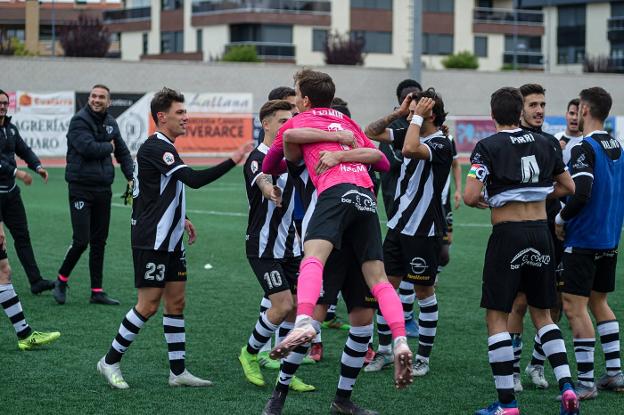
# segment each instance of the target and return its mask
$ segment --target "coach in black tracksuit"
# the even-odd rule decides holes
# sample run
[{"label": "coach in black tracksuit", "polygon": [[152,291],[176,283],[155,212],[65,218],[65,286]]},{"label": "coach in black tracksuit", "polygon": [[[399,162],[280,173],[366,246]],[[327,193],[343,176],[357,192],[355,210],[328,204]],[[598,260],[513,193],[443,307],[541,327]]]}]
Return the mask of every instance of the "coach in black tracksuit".
[{"label": "coach in black tracksuit", "polygon": [[30,169],[35,170],[47,183],[48,173],[42,167],[39,159],[21,137],[16,125],[11,122],[11,117],[7,116],[9,97],[4,91],[0,90],[0,216],[9,230],[14,240],[15,249],[29,281],[32,294],[38,294],[54,287],[54,282],[42,278],[36,262],[30,239],[25,209],[21,197],[21,192],[15,181],[16,177],[21,180],[27,185],[31,185],[32,177],[25,171],[17,170],[15,158],[16,155],[25,161]]},{"label": "coach in black tracksuit", "polygon": [[116,305],[120,303],[106,295],[102,288],[104,251],[109,228],[111,209],[111,186],[114,180],[114,169],[111,154],[115,156],[126,179],[131,182],[133,172],[133,163],[129,150],[120,135],[119,128],[114,118],[106,112],[110,104],[110,91],[104,85],[96,85],[91,90],[87,105],[72,118],[67,135],[67,163],[65,175],[69,190],[69,205],[73,232],[72,243],[59,270],[59,275],[53,294],[56,301],[60,304],[65,304],[68,278],[83,252],[90,244],[89,264],[91,283],[91,303]]}]

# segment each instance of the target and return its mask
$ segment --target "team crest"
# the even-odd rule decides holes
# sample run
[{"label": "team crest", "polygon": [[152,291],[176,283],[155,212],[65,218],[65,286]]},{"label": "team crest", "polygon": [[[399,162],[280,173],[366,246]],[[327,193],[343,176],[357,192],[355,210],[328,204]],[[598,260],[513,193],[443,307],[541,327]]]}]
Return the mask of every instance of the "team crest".
[{"label": "team crest", "polygon": [[175,161],[174,155],[173,154],[169,152],[165,152],[162,157],[165,164],[169,166],[173,164]]},{"label": "team crest", "polygon": [[259,167],[258,162],[255,160],[254,159],[251,163],[250,167],[253,174],[254,172],[254,174],[258,171]]},{"label": "team crest", "polygon": [[112,134],[114,130],[113,126],[110,125],[106,125],[105,127],[108,135]]}]

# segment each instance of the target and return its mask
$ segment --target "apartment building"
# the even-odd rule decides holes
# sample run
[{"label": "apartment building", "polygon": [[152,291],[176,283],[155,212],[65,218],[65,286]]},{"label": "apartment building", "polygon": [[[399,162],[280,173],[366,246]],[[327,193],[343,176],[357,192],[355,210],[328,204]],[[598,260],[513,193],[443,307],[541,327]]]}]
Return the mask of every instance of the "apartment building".
[{"label": "apartment building", "polygon": [[[124,6],[121,0],[0,0],[0,34],[4,40],[15,38],[23,42],[28,50],[39,55],[46,56],[54,54],[63,55],[62,48],[58,40],[60,35],[67,24],[77,20],[80,14],[84,14],[91,18],[102,19],[104,10],[118,9]],[[118,33],[112,33],[112,43],[108,55],[119,56],[119,45],[117,39]],[[53,48],[52,39],[56,40]]]}]

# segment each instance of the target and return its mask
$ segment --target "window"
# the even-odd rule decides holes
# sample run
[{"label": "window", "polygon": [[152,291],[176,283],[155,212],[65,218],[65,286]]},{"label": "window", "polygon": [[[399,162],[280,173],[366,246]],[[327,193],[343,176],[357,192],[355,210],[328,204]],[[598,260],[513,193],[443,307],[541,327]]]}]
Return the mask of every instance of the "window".
[{"label": "window", "polygon": [[196,49],[199,53],[200,52],[203,50],[203,33],[202,29],[198,29],[196,32]]},{"label": "window", "polygon": [[611,5],[611,17],[624,17],[624,1],[619,1],[621,2],[612,2]]},{"label": "window", "polygon": [[182,8],[183,6],[183,0],[161,0],[161,10],[177,10]]},{"label": "window", "polygon": [[487,40],[488,40],[486,36],[475,36],[474,39],[474,54],[478,57],[487,57],[488,55],[488,44]]},{"label": "window", "polygon": [[230,38],[231,42],[262,42],[277,43],[292,44],[293,34],[292,35],[293,30],[291,25],[273,25],[251,24],[234,24],[230,26]]},{"label": "window", "polygon": [[514,36],[510,35],[505,35],[505,52],[530,52],[541,53],[541,42],[542,40],[540,36],[516,36],[517,42],[514,47]]},{"label": "window", "polygon": [[558,27],[572,27],[585,26],[586,22],[586,10],[585,5],[581,5],[577,6],[559,6],[558,11]]},{"label": "window", "polygon": [[575,64],[584,62],[585,48],[586,18],[586,9],[584,4],[577,6],[559,6],[558,11],[557,46],[558,47],[557,58],[558,64]]},{"label": "window", "polygon": [[161,32],[161,53],[168,53],[183,52],[183,32],[182,31],[178,32]]},{"label": "window", "polygon": [[138,8],[151,7],[151,0],[135,0],[131,2],[133,3],[127,5],[127,8]]},{"label": "window", "polygon": [[313,29],[312,36],[312,50],[318,52],[323,52],[325,49],[325,45],[328,34],[328,30],[324,29]]},{"label": "window", "polygon": [[6,35],[8,39],[10,39],[17,38],[20,42],[24,42],[25,40],[25,31],[22,29],[7,29],[6,31]]},{"label": "window", "polygon": [[142,53],[143,55],[147,55],[148,53],[148,33],[143,33],[142,36]]},{"label": "window", "polygon": [[424,0],[423,7],[423,11],[426,12],[451,13],[455,12],[454,11],[454,0]]},{"label": "window", "polygon": [[350,34],[355,38],[361,38],[365,41],[363,52],[368,53],[381,53],[392,54],[392,32],[384,32],[362,31],[354,31]]},{"label": "window", "polygon": [[477,2],[477,6],[475,7],[484,8],[493,8],[493,0],[478,0]]},{"label": "window", "polygon": [[351,0],[351,8],[379,9],[392,10],[393,6],[393,0]]},{"label": "window", "polygon": [[453,35],[437,34],[432,34],[425,33],[423,36],[423,54],[430,55],[448,55],[453,53]]}]

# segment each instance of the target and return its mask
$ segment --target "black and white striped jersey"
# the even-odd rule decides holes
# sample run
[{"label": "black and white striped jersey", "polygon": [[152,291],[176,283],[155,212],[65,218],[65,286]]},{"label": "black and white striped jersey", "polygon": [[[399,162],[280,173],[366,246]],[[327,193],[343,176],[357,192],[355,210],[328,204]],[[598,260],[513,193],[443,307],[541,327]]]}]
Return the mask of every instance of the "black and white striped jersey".
[{"label": "black and white striped jersey", "polygon": [[472,167],[469,176],[480,180],[485,186],[485,198],[491,207],[500,207],[509,202],[526,202],[543,201],[554,188],[554,176],[564,173],[565,169],[560,153],[560,147],[557,141],[539,134],[518,128],[514,130],[503,130],[478,142],[471,156]]},{"label": "black and white striped jersey", "polygon": [[[452,174],[450,172],[445,183],[442,193],[442,203],[446,214],[451,211],[451,199],[450,195],[451,179]],[[453,160],[457,159],[458,155],[456,148],[455,142],[452,135],[449,135],[448,137],[451,143],[452,154]]]},{"label": "black and white striped jersey", "polygon": [[278,207],[272,202],[266,199],[257,185],[257,181],[262,179],[262,162],[269,148],[262,142],[249,156],[244,166],[244,175],[247,195],[249,203],[249,215],[246,236],[246,252],[248,257],[279,259],[301,256],[301,244],[293,221],[294,199],[295,195],[293,181],[287,173],[277,176],[271,176],[272,184],[280,187],[282,194],[282,206]]},{"label": "black and white striped jersey", "polygon": [[186,166],[180,157],[172,142],[163,133],[157,132],[146,140],[139,148],[134,167],[134,177],[133,204],[131,226],[131,242],[133,248],[151,250],[174,252],[182,250],[182,239],[184,231],[186,210],[185,203],[185,188],[184,184],[172,176],[175,171]]},{"label": "black and white striped jersey", "polygon": [[[428,147],[431,157],[427,160],[404,158],[396,188],[395,197],[387,226],[405,235],[414,236],[442,236],[444,231],[445,216],[442,207],[442,195],[450,170],[453,158],[451,141],[440,131],[436,132],[426,137],[421,137],[421,143]],[[393,131],[394,145],[398,148],[402,147],[407,129],[398,129]]]}]

